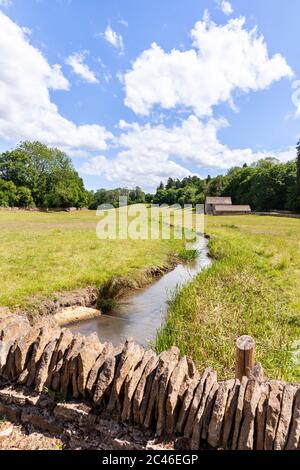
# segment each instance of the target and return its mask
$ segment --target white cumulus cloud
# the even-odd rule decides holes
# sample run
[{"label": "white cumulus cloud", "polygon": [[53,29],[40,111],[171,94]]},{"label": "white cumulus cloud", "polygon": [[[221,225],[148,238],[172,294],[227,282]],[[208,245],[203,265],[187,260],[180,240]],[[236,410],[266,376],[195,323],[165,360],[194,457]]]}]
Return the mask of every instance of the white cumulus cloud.
[{"label": "white cumulus cloud", "polygon": [[211,21],[206,13],[202,21],[197,22],[191,32],[193,48],[183,52],[177,49],[167,52],[154,42],[149,49],[144,51],[134,62],[131,69],[123,77],[126,95],[125,104],[138,114],[147,115],[156,104],[168,110],[179,106],[191,108],[199,116],[208,116],[212,114],[212,108],[223,102],[232,103],[235,91],[244,92],[263,90],[276,81],[284,77],[292,77],[293,73],[285,59],[278,53],[269,58],[267,46],[263,37],[258,34],[256,28],[249,31],[245,26],[245,18],[230,19],[225,25],[217,25]]},{"label": "white cumulus cloud", "polygon": [[198,169],[195,174],[201,174],[201,168],[223,169],[224,170],[237,165],[249,164],[267,156],[274,155],[282,161],[287,161],[295,158],[295,149],[289,149],[285,152],[278,153],[260,152],[253,152],[250,148],[238,149],[232,149],[221,143],[218,137],[218,131],[223,127],[228,125],[226,121],[222,119],[216,120],[211,118],[206,124],[195,115],[191,115],[180,124],[169,127],[162,124],[153,127],[149,124],[141,125],[137,123],[130,124],[120,120],[119,126],[122,132],[119,138],[120,151],[115,158],[109,159],[102,155],[90,159],[82,165],[80,170],[83,174],[92,175],[101,175],[111,182],[126,184],[130,186],[137,184],[150,189],[155,188],[161,180],[165,181],[170,176],[174,178],[182,178],[193,173],[187,168],[191,165]]},{"label": "white cumulus cloud", "polygon": [[99,81],[96,76],[94,72],[90,69],[88,65],[84,63],[85,58],[88,53],[89,52],[85,51],[83,52],[75,52],[66,59],[66,63],[72,68],[73,72],[79,76],[85,81],[89,83],[99,83]]},{"label": "white cumulus cloud", "polygon": [[219,7],[225,15],[229,15],[233,14],[234,10],[231,3],[227,0],[217,0],[217,3]]},{"label": "white cumulus cloud", "polygon": [[47,144],[59,146],[67,150],[79,149],[90,150],[102,150],[107,148],[107,142],[112,136],[104,127],[97,125],[84,125],[78,126],[61,115],[56,105],[51,99],[49,90],[69,90],[70,84],[63,74],[60,65],[50,65],[46,59],[39,50],[31,45],[23,29],[12,21],[12,20],[0,11],[0,138],[12,143],[25,139],[33,139],[40,140]]},{"label": "white cumulus cloud", "polygon": [[103,34],[104,39],[114,47],[120,51],[122,53],[124,50],[124,46],[123,39],[122,35],[116,32],[112,29],[110,25],[108,25],[104,33]]}]

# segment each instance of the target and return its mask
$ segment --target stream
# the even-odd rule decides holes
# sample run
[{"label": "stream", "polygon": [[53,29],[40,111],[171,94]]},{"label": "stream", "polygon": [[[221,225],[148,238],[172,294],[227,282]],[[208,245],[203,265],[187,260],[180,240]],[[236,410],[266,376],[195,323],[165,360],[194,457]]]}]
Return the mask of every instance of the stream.
[{"label": "stream", "polygon": [[67,327],[74,333],[80,333],[86,336],[96,332],[101,342],[109,341],[116,345],[125,341],[128,337],[132,337],[135,341],[145,347],[149,347],[149,343],[154,341],[157,335],[157,331],[163,324],[167,315],[168,302],[172,297],[178,288],[189,282],[200,272],[211,265],[211,260],[208,253],[208,241],[202,236],[192,248],[198,250],[198,257],[192,262],[177,265],[172,271],[164,275],[158,280],[143,289],[133,292],[123,298],[111,312],[96,318],[71,324]]}]

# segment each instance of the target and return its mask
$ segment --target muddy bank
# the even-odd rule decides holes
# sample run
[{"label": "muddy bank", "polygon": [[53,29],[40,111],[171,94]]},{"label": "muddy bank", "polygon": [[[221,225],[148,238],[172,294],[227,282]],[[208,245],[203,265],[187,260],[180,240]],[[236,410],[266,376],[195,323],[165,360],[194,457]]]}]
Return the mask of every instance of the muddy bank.
[{"label": "muddy bank", "polygon": [[168,273],[173,271],[180,263],[178,258],[174,259],[170,263],[160,267],[154,267],[145,269],[140,275],[134,278],[119,276],[114,276],[101,286],[98,293],[98,298],[95,306],[104,313],[109,313],[117,306],[118,302],[154,283]]},{"label": "muddy bank", "polygon": [[25,309],[16,308],[14,311],[19,314],[23,314],[27,316],[32,324],[38,322],[42,317],[55,315],[59,312],[68,308],[77,307],[95,308],[97,303],[99,289],[92,287],[88,287],[75,290],[71,292],[61,292],[55,293],[48,299],[40,299],[36,296]]},{"label": "muddy bank", "polygon": [[11,311],[20,315],[26,315],[32,325],[38,322],[46,316],[54,318],[60,326],[76,322],[93,318],[99,316],[99,310],[109,310],[109,305],[114,303],[133,292],[142,289],[156,281],[167,273],[173,270],[180,262],[179,257],[173,256],[162,266],[157,266],[149,267],[132,277],[118,276],[114,276],[99,287],[92,287],[80,288],[73,291],[61,292],[55,292],[51,297],[47,299],[36,296],[31,300],[26,308],[21,308],[17,307],[12,309],[5,307],[0,307],[1,311]]}]

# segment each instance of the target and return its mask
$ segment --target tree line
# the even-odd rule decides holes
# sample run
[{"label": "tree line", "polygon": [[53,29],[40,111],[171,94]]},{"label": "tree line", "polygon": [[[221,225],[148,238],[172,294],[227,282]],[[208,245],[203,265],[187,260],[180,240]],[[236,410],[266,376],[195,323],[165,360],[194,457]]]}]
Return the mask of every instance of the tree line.
[{"label": "tree line", "polygon": [[224,175],[202,179],[195,176],[188,177],[181,180],[169,178],[166,185],[161,183],[152,199],[152,203],[165,204],[190,204],[195,205],[204,203],[207,196],[231,196],[234,204],[250,204],[252,210],[257,211],[283,210],[292,211],[300,211],[300,141],[297,146],[297,160],[286,163],[281,163],[275,158],[269,157],[261,160],[250,166],[246,165],[232,168]]},{"label": "tree line", "polygon": [[119,207],[120,197],[125,197],[128,205],[150,202],[151,198],[147,197],[147,195],[143,192],[141,188],[137,186],[136,188],[131,190],[127,188],[120,188],[112,189],[108,190],[103,188],[96,191],[91,191],[90,196],[91,200],[89,205],[89,209],[95,210],[101,205],[109,204],[116,208]]},{"label": "tree line", "polygon": [[150,200],[138,186],[134,189],[120,188],[110,190],[102,189],[95,191],[87,191],[82,180],[73,166],[72,162],[65,153],[56,148],[50,148],[39,142],[31,142],[25,141],[12,150],[0,153],[0,207],[42,208],[58,208],[62,209],[72,207],[80,208],[87,207],[91,209],[95,209],[102,204],[108,204],[118,207],[120,196],[126,196],[129,204],[144,203]]},{"label": "tree line", "polygon": [[192,205],[203,204],[207,196],[231,196],[234,204],[250,204],[253,210],[258,211],[281,210],[300,211],[300,140],[297,145],[297,159],[286,163],[280,163],[277,159],[270,157],[261,160],[250,166],[246,165],[232,168],[224,175],[202,179],[196,176],[190,176],[181,180],[169,178],[166,184],[160,183],[154,194],[147,194],[138,186],[134,189],[123,188],[109,189],[100,189],[96,191],[87,191],[82,180],[73,166],[71,161],[64,152],[56,148],[50,148],[39,142],[23,142],[14,149],[0,154],[0,206],[11,207],[66,208],[70,207],[95,209],[102,204],[109,204],[118,208],[120,196],[126,196],[129,204],[143,203]]}]

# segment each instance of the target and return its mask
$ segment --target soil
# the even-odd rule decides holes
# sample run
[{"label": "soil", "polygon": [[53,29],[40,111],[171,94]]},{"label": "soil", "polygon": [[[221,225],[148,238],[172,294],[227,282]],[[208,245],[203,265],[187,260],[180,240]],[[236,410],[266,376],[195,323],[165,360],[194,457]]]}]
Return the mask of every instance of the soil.
[{"label": "soil", "polygon": [[58,437],[49,436],[49,434],[37,432],[32,426],[24,426],[13,424],[7,421],[0,420],[0,450],[61,450],[65,448],[64,442]]}]

